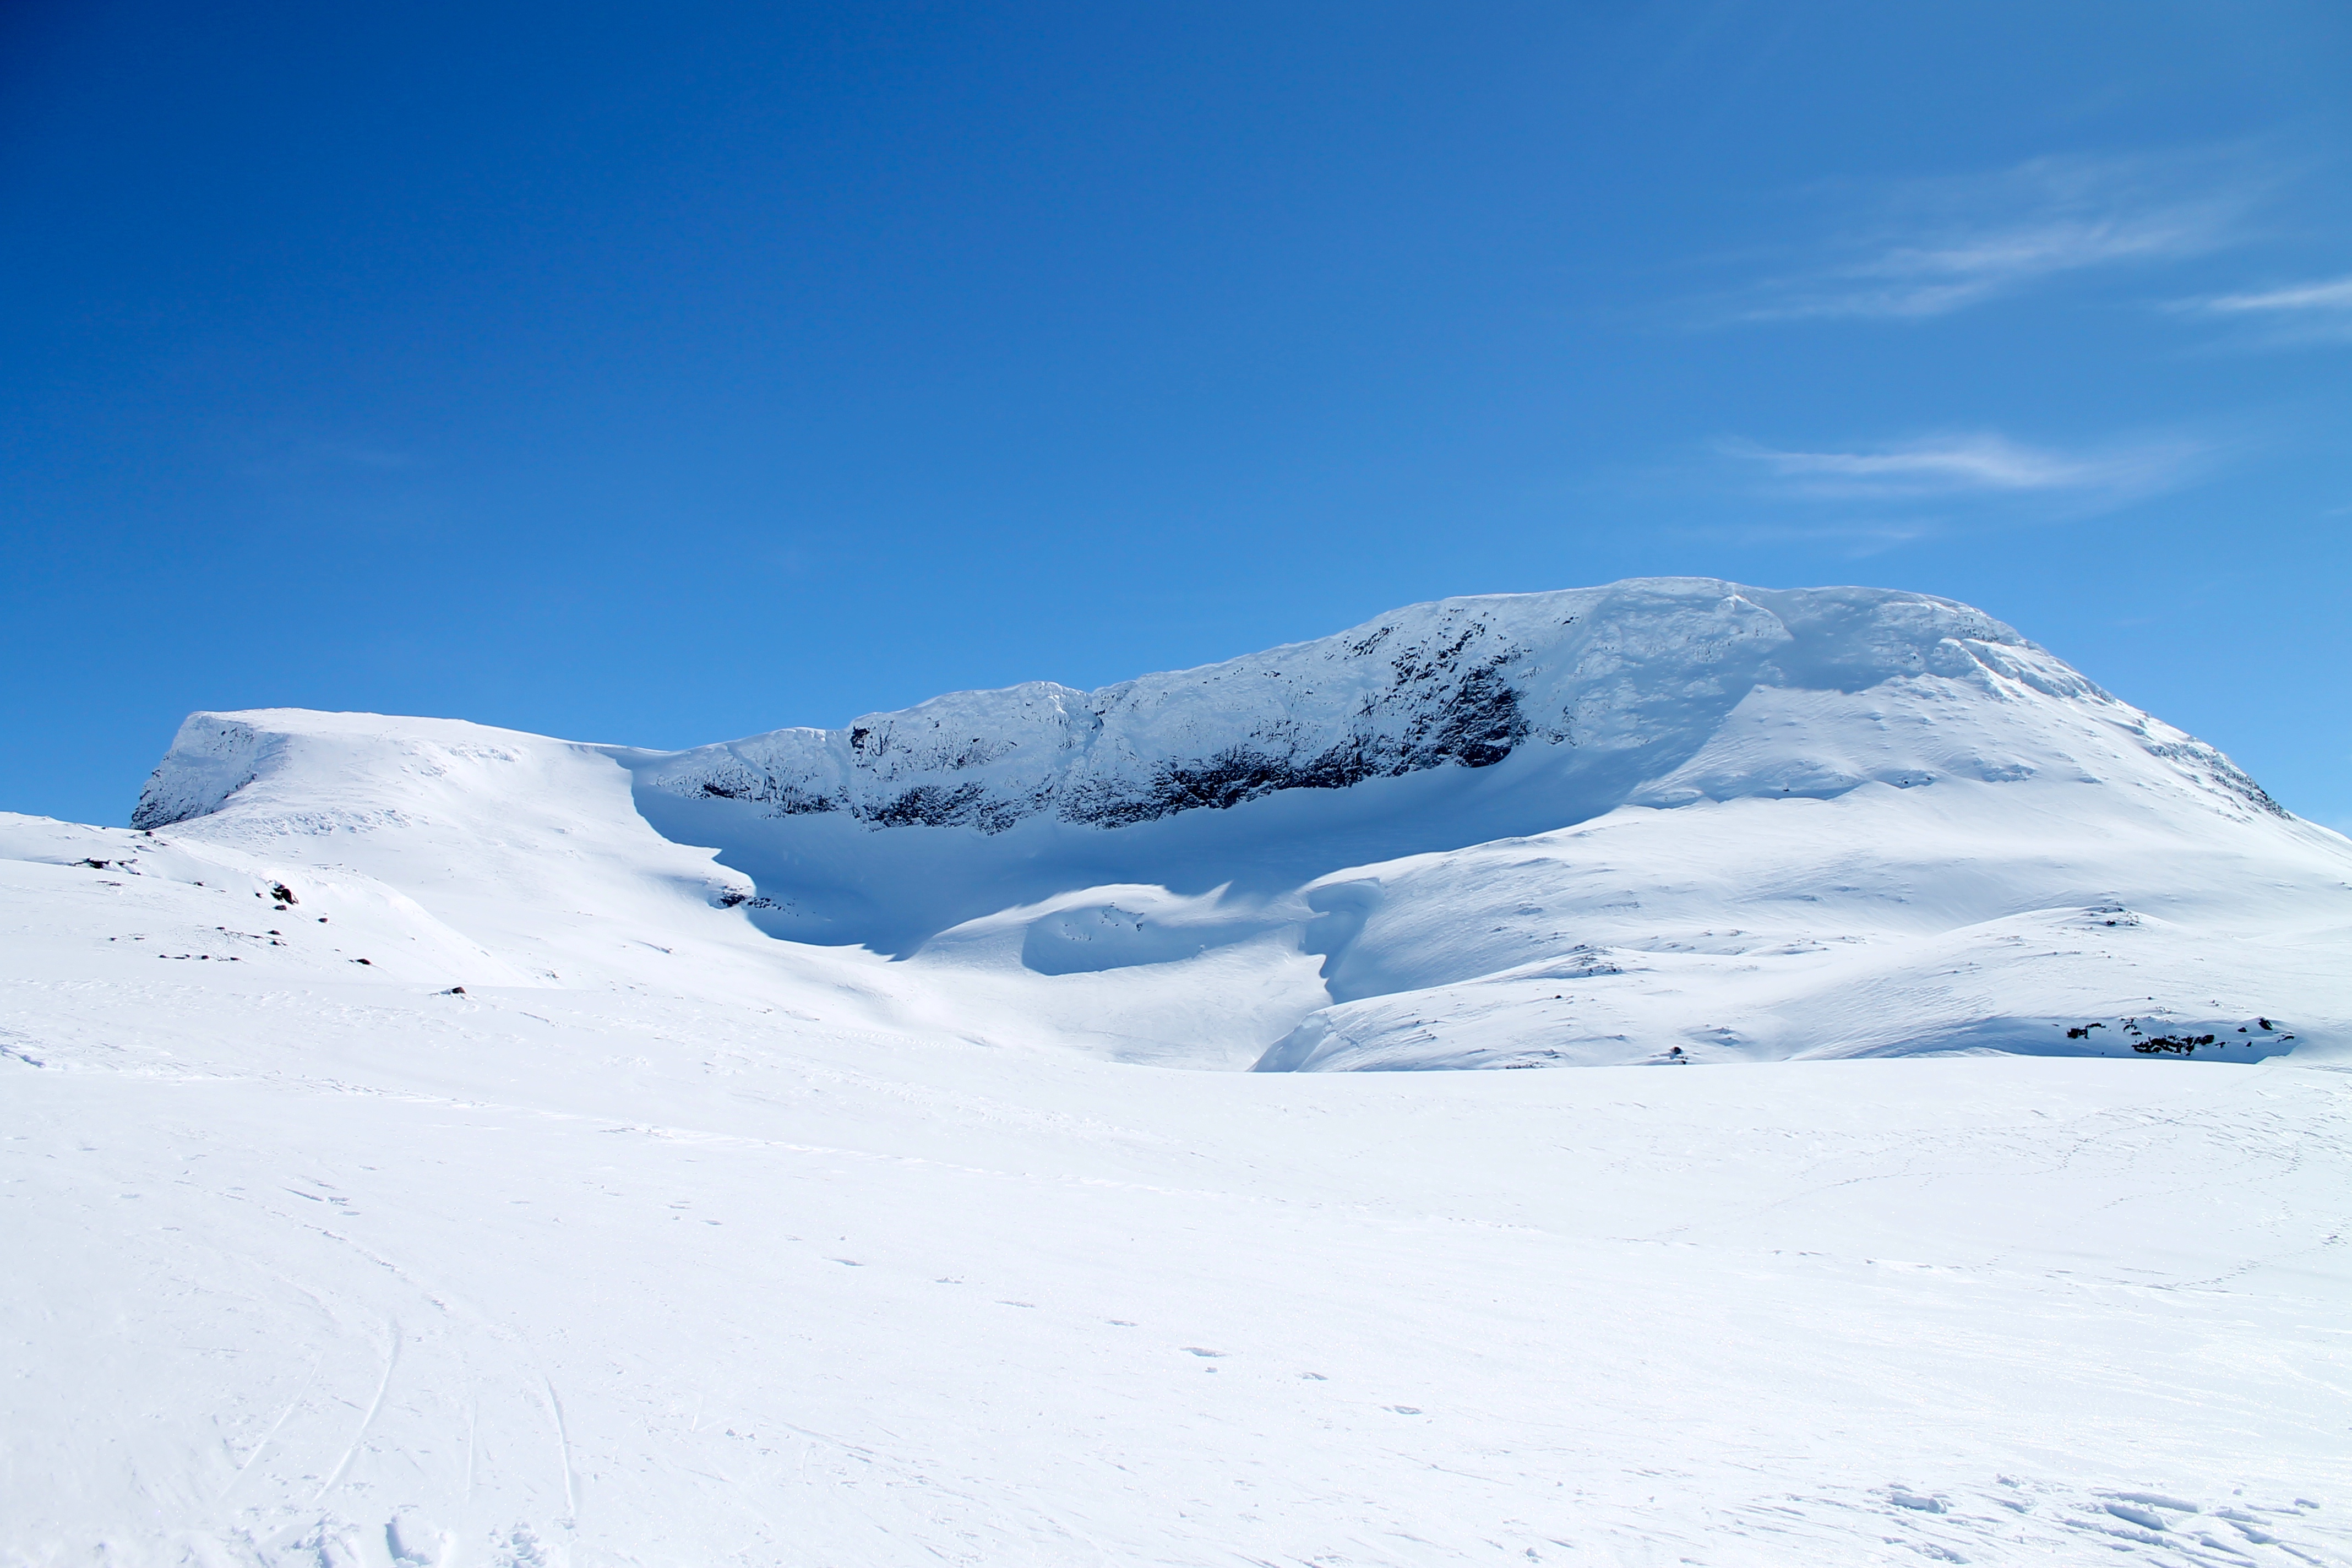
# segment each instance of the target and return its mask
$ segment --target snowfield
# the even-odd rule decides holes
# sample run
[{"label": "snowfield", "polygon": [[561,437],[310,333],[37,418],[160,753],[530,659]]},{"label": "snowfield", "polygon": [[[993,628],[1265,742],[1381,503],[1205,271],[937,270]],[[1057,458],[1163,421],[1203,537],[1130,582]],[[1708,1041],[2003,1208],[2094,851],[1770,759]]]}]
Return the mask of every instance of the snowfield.
[{"label": "snowfield", "polygon": [[273,710],[192,717],[124,830],[0,815],[0,1563],[145,1564],[1799,1564],[1969,1563],[2352,1564],[2352,843],[2284,813],[2221,754],[2122,703],[1979,612],[1914,595],[1667,581],[1413,607],[1331,639],[1090,693],[1039,685],[674,754],[569,742],[448,721]]}]

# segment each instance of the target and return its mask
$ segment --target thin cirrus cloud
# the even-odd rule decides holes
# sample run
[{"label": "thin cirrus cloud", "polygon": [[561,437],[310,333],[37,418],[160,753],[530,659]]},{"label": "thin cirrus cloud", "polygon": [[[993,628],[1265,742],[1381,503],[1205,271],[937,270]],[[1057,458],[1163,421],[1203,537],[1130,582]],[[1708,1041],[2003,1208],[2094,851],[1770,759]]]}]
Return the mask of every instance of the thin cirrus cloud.
[{"label": "thin cirrus cloud", "polygon": [[1796,499],[1880,504],[2000,497],[2042,496],[2094,505],[2116,504],[2170,489],[2192,477],[2211,452],[2205,445],[2184,440],[2158,441],[2070,453],[2027,446],[1990,432],[1937,437],[1859,451],[1778,449],[1745,441],[1722,442],[1719,450],[1761,478],[1770,491]]},{"label": "thin cirrus cloud", "polygon": [[2163,161],[2043,157],[1996,174],[1908,183],[1882,191],[1869,205],[1873,211],[1822,245],[1823,259],[1809,268],[1763,281],[1732,300],[1717,321],[1764,321],[1822,319],[1921,320],[1947,315],[2067,274],[2105,268],[2150,265],[2201,256],[2237,242],[2265,183],[2210,155]]},{"label": "thin cirrus cloud", "polygon": [[2211,318],[2219,318],[2261,328],[2272,341],[2327,342],[2352,341],[2352,276],[2251,292],[2229,294],[2178,302],[2174,310]]}]

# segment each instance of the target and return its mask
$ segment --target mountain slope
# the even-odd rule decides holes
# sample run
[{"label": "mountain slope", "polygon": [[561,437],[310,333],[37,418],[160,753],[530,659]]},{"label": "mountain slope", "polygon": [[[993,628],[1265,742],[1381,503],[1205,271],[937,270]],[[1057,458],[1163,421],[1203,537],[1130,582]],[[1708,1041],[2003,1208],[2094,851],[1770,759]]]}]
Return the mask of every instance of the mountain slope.
[{"label": "mountain slope", "polygon": [[[2221,752],[2111,697],[2012,630],[1961,605],[1878,589],[1772,591],[1678,579],[1413,606],[1334,637],[1086,693],[1042,685],[951,696],[835,731],[788,731],[677,753],[580,746],[444,722],[270,712],[193,718],[142,798],[140,823],[242,848],[333,842],[373,870],[535,973],[626,971],[619,953],[701,931],[757,970],[841,973],[991,1037],[1046,1037],[1119,1058],[1275,1069],[1553,1065],[1956,1050],[2256,1056],[2352,1045],[2352,844],[2288,816]],[[902,963],[820,959],[808,942],[866,943]],[[742,921],[794,943],[760,949]]]},{"label": "mountain slope", "polygon": [[1759,689],[1849,694],[1897,682],[1937,682],[2106,710],[2189,776],[2259,810],[2278,809],[2227,759],[2176,732],[2158,732],[2011,628],[1962,605],[1921,595],[1863,589],[1766,591],[1708,580],[1666,579],[1558,593],[1449,600],[1409,607],[1328,638],[1085,693],[1047,683],[945,696],[899,713],[871,715],[841,731],[786,730],[645,763],[646,783],[684,796],[754,802],[780,817],[837,812],[874,826],[966,826],[992,836],[1036,816],[1108,828],[1236,805],[1286,789],[1332,789],[1451,766],[1477,771],[1526,753],[1549,752],[1540,826],[1563,826],[1557,815],[1632,799],[1643,783],[1670,801],[1676,795],[1836,792],[1876,777],[1909,785],[1943,776],[2013,777],[2020,763],[1945,748],[1929,760],[1879,753],[1809,772],[1706,769],[1688,779],[1672,776]]}]

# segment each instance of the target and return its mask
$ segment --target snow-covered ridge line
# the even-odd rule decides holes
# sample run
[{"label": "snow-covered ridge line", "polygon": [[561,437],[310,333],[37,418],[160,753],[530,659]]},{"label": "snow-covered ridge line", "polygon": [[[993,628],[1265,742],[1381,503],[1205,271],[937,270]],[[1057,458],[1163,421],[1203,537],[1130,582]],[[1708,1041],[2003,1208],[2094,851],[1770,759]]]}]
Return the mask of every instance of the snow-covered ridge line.
[{"label": "snow-covered ridge line", "polygon": [[[834,730],[793,728],[674,753],[625,752],[640,784],[683,799],[745,802],[777,818],[835,814],[870,827],[962,826],[992,836],[1032,817],[1110,829],[1202,809],[1223,810],[1284,790],[1329,790],[1441,768],[1485,769],[1530,749],[1549,753],[1564,784],[1580,779],[1622,799],[1639,780],[1659,780],[1701,747],[1741,701],[1759,689],[1854,692],[1896,679],[1938,678],[2098,711],[2194,784],[2266,815],[2285,816],[2256,783],[2216,750],[2118,701],[2012,628],[1969,606],[1929,595],[1864,587],[1768,591],[1709,578],[1637,579],[1597,588],[1441,600],[1403,608],[1331,637],[1085,692],[1047,681],[950,694]],[[158,827],[211,813],[282,759],[283,738],[239,715],[193,714],[142,792],[132,826]],[[1870,780],[1826,774],[1816,787],[1834,791]],[[1920,783],[1905,765],[1881,783]],[[1982,777],[2013,776],[1987,758]]]},{"label": "snow-covered ridge line", "polygon": [[449,721],[270,710],[191,718],[146,793],[139,821],[307,887],[319,876],[401,893],[418,908],[368,918],[321,907],[352,964],[446,986],[491,973],[483,955],[530,984],[646,984],[698,942],[725,951],[730,986],[813,964],[950,1015],[972,1037],[1056,1040],[1123,1061],[1322,1070],[1742,1060],[1955,1050],[2121,1054],[2135,1017],[2233,1060],[2256,1048],[2336,1052],[2349,1039],[2341,974],[2352,844],[2283,813],[2219,752],[2103,691],[2005,626],[1951,602],[1871,588],[1773,592],[1686,579],[1412,606],[1338,637],[1086,693],[1045,685],[955,696],[832,731],[795,731],[677,753],[578,743]]},{"label": "snow-covered ridge line", "polygon": [[[786,729],[636,765],[641,783],[681,796],[756,803],[776,816],[837,812],[872,826],[962,825],[992,835],[1041,814],[1072,824],[1114,828],[1201,808],[1224,809],[1280,790],[1336,788],[1443,767],[1486,768],[1527,747],[1576,749],[1570,771],[1596,775],[1688,752],[1756,688],[1853,690],[1904,677],[1992,678],[2053,699],[2124,709],[2070,668],[2000,621],[1950,600],[1880,589],[1762,590],[1712,579],[1644,579],[1590,589],[1449,599],[1406,607],[1337,635],[1192,669],[1151,675],[1088,692],[1048,682],[948,695],[835,730]],[[2264,812],[2280,812],[2257,784],[2220,753],[2183,735],[2149,736],[2149,750]]]}]

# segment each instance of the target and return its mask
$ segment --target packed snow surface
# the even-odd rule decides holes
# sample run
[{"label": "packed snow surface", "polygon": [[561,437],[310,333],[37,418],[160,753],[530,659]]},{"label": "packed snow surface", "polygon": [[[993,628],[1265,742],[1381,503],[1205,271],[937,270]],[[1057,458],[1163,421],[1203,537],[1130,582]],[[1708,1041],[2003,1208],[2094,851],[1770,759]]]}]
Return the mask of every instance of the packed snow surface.
[{"label": "packed snow surface", "polygon": [[1671,581],[1415,606],[1326,640],[1088,693],[1041,684],[673,754],[562,742],[455,721],[275,710],[192,717],[123,830],[0,815],[0,1321],[14,1363],[0,1405],[0,1563],[140,1564],[1970,1563],[2349,1563],[2352,843],[2286,815],[2221,753],[2114,699],[1989,616],[1918,595]]}]

